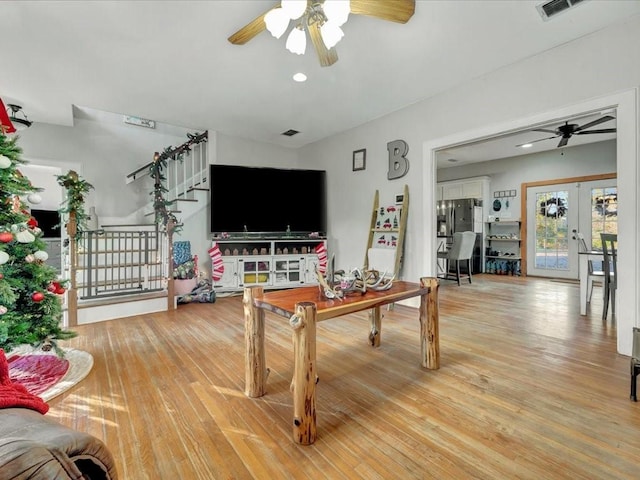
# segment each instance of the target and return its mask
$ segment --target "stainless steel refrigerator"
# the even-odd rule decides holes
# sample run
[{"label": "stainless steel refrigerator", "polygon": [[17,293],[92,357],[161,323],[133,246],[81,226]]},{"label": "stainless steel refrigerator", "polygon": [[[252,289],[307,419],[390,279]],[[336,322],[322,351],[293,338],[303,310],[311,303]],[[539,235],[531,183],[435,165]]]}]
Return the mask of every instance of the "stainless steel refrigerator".
[{"label": "stainless steel refrigerator", "polygon": [[443,200],[437,202],[437,233],[439,237],[448,237],[452,240],[453,233],[467,231],[472,231],[476,233],[476,241],[472,261],[472,273],[481,273],[483,264],[482,255],[482,237],[483,233],[482,208],[482,202],[478,199],[458,199],[454,200]]}]

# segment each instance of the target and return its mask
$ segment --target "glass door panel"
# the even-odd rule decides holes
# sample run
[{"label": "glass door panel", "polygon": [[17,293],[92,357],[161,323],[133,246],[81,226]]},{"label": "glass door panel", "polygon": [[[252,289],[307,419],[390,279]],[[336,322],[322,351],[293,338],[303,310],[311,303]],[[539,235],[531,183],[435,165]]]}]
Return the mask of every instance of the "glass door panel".
[{"label": "glass door panel", "polygon": [[526,274],[531,275],[560,278],[578,278],[578,271],[577,247],[576,242],[569,241],[571,237],[570,232],[578,225],[578,189],[576,184],[564,184],[539,187],[529,187],[527,194],[528,224],[527,255],[529,260]]},{"label": "glass door panel", "polygon": [[617,234],[617,212],[618,208],[617,195],[617,187],[613,186],[603,187],[590,188],[591,220],[590,224],[591,236],[591,248],[601,250],[602,246],[600,235],[602,233],[608,233]]}]

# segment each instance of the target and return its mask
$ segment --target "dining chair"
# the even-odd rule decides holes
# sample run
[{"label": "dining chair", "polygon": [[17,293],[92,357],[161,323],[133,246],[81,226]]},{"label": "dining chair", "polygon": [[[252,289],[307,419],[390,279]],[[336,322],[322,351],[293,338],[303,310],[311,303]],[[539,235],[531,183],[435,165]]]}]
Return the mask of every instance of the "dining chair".
[{"label": "dining chair", "polygon": [[612,317],[615,317],[615,295],[617,287],[617,234],[611,234],[601,233],[603,252],[604,290],[603,314],[602,317],[605,321],[607,317],[609,302],[611,306]]},{"label": "dining chair", "polygon": [[[604,286],[605,274],[602,269],[594,268],[594,263],[592,260],[588,260],[588,266],[587,299],[587,303],[590,303],[592,297],[594,280],[598,281],[598,282]],[[579,243],[578,245],[579,251],[583,252],[587,252],[591,250],[587,245],[583,234],[578,232],[575,236]],[[604,293],[604,287],[603,290]]]},{"label": "dining chair", "polygon": [[472,283],[472,277],[471,260],[476,239],[476,233],[470,231],[456,232],[453,235],[453,242],[451,248],[444,252],[438,252],[437,257],[446,260],[445,275],[439,278],[452,279],[453,274],[450,271],[450,267],[455,261],[455,275],[458,285],[461,285],[460,264],[461,261],[466,262],[468,275],[463,275],[463,277],[467,277],[470,283]]},{"label": "dining chair", "polygon": [[633,327],[633,342],[632,346],[631,367],[631,392],[630,396],[632,400],[637,402],[637,378],[640,373],[640,327]]}]

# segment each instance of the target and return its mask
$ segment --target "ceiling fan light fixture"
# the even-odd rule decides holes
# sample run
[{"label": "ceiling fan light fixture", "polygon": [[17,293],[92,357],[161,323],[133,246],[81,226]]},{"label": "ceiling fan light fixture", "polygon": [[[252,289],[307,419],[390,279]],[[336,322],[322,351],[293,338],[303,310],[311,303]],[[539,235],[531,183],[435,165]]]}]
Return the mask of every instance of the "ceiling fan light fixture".
[{"label": "ceiling fan light fixture", "polygon": [[348,19],[350,11],[350,0],[325,0],[322,8],[326,17],[328,21],[334,23],[339,27],[343,25]]},{"label": "ceiling fan light fixture", "polygon": [[300,18],[305,12],[307,8],[307,0],[281,0],[281,6],[282,10],[286,13],[289,18],[293,20]]},{"label": "ceiling fan light fixture", "polygon": [[334,47],[343,37],[344,33],[340,27],[336,24],[330,21],[328,21],[321,26],[320,30],[323,41],[327,48],[330,49]]},{"label": "ceiling fan light fixture", "polygon": [[283,35],[287,28],[289,24],[290,19],[288,15],[283,8],[274,8],[266,14],[264,18],[266,27],[269,32],[276,38],[279,39]]},{"label": "ceiling fan light fixture", "polygon": [[21,106],[14,104],[7,104],[7,113],[9,114],[9,118],[14,127],[18,131],[25,130],[31,126],[33,122],[29,121]]},{"label": "ceiling fan light fixture", "polygon": [[303,29],[298,25],[292,29],[287,39],[286,44],[286,49],[293,53],[300,55],[304,55],[306,48],[306,35]]}]

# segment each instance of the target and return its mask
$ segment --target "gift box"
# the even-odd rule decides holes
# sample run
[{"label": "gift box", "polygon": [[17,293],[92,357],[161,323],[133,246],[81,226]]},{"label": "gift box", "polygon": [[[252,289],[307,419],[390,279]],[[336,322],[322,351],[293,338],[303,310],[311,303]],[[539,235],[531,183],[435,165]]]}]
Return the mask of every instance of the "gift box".
[{"label": "gift box", "polygon": [[190,247],[190,241],[177,241],[173,243],[173,258],[174,266],[178,266],[182,264],[191,260],[192,258]]}]

